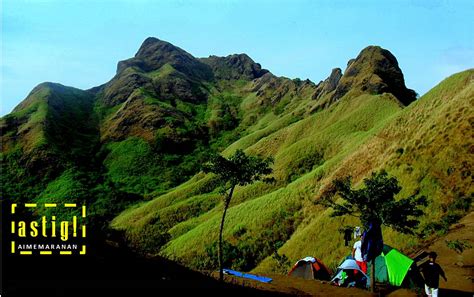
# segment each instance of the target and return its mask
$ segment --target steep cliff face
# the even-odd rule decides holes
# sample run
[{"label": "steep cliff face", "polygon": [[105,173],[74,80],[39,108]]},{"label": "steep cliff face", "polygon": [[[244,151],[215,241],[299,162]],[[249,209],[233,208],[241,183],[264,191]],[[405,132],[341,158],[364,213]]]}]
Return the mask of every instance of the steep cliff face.
[{"label": "steep cliff face", "polygon": [[334,91],[337,87],[342,76],[342,72],[340,68],[336,68],[334,69],[333,69],[329,77],[325,80],[321,82],[317,85],[317,87],[316,91],[313,96],[313,99],[319,99],[328,94]]}]

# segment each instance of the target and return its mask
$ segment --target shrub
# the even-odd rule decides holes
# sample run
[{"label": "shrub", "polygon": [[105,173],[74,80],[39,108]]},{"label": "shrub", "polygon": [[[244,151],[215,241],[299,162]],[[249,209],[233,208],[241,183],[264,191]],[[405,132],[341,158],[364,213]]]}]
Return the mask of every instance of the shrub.
[{"label": "shrub", "polygon": [[422,235],[423,237],[427,237],[435,233],[440,236],[443,235],[447,234],[451,225],[457,222],[461,217],[462,219],[462,215],[458,214],[447,214],[441,218],[441,220],[434,222],[429,223],[423,228]]},{"label": "shrub", "polygon": [[455,251],[460,254],[465,250],[473,247],[465,240],[445,240],[447,247]]},{"label": "shrub", "polygon": [[448,204],[442,205],[442,208],[445,213],[439,221],[428,223],[425,227],[422,232],[422,236],[425,237],[435,233],[439,235],[447,234],[451,225],[458,222],[471,208],[472,198],[472,194],[469,196],[465,196],[463,195],[454,200],[453,202]]},{"label": "shrub", "polygon": [[287,256],[283,254],[281,256],[276,250],[272,256],[272,258],[276,263],[275,267],[274,272],[282,274],[286,274],[289,271],[291,264]]},{"label": "shrub", "polygon": [[131,246],[136,249],[143,253],[148,254],[156,254],[160,251],[161,247],[165,244],[171,239],[171,235],[167,231],[159,222],[145,226],[139,234],[130,234],[128,240],[132,241],[131,242]]},{"label": "shrub", "polygon": [[287,178],[287,182],[289,183],[295,180],[301,176],[312,170],[316,166],[321,165],[324,161],[322,152],[315,151],[313,154],[305,155],[298,159],[294,162],[289,170],[291,171]]}]

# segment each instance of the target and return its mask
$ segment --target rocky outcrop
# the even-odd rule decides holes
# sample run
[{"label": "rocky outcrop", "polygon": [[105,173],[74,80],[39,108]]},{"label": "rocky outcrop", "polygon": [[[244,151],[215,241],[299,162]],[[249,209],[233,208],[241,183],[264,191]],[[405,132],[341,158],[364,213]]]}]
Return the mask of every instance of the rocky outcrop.
[{"label": "rocky outcrop", "polygon": [[224,57],[210,56],[210,57],[201,59],[202,62],[210,66],[213,71],[215,79],[235,80],[242,79],[251,80],[260,77],[269,72],[268,70],[262,69],[260,64],[254,62],[248,55],[244,54],[235,54]]},{"label": "rocky outcrop", "polygon": [[320,82],[317,86],[316,90],[312,97],[314,99],[319,99],[325,95],[330,93],[335,90],[342,76],[342,72],[340,68],[334,68],[331,73],[329,77],[325,80]]},{"label": "rocky outcrop", "polygon": [[249,90],[256,93],[256,101],[254,102],[254,106],[264,109],[267,107],[274,107],[281,102],[285,105],[293,100],[298,100],[304,98],[309,98],[314,91],[315,91],[316,85],[309,80],[291,79],[283,77],[278,77],[270,73],[266,73],[261,77],[252,81],[252,82],[249,86]]},{"label": "rocky outcrop", "polygon": [[148,77],[143,74],[137,72],[131,71],[125,71],[113,78],[106,86],[103,91],[102,103],[108,106],[114,106],[121,103],[125,102],[130,95],[138,88],[151,88],[151,84],[152,80]]},{"label": "rocky outcrop", "polygon": [[170,43],[149,36],[142,44],[134,58],[118,62],[117,73],[121,72],[128,67],[135,67],[145,72],[149,72],[157,70],[167,64],[171,65],[173,68],[191,78],[191,79],[208,80],[212,79],[213,75],[210,67],[180,48],[175,46]]},{"label": "rocky outcrop", "polygon": [[358,91],[366,93],[374,94],[391,93],[405,106],[416,100],[416,94],[413,90],[406,88],[403,74],[398,65],[397,59],[389,51],[377,46],[369,46],[361,51],[357,58],[349,61],[348,66],[338,84],[332,97],[333,101],[338,100],[350,91]]}]

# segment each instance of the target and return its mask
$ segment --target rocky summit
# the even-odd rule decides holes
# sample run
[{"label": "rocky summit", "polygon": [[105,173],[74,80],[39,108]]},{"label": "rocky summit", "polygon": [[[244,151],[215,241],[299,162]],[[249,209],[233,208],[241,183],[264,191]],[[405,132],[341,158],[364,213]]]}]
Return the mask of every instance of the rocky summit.
[{"label": "rocky summit", "polygon": [[408,105],[416,99],[416,95],[415,91],[406,88],[402,72],[394,55],[387,50],[377,46],[370,46],[361,51],[356,59],[350,61],[343,75],[338,83],[332,98],[336,100],[344,96],[347,92],[356,90],[373,94],[392,93],[403,105]]}]

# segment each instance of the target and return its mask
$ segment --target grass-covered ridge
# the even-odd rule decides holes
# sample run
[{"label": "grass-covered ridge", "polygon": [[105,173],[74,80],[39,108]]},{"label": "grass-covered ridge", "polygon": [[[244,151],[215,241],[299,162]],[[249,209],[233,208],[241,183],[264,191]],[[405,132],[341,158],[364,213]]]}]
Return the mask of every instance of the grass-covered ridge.
[{"label": "grass-covered ridge", "polygon": [[[256,184],[248,187],[237,188],[227,223],[227,236],[231,236],[234,228],[249,230],[249,238],[265,233],[261,226],[268,226],[276,216],[275,211],[298,217],[303,216],[303,205],[310,204],[311,196],[317,193],[309,187],[313,182],[310,176],[320,176],[335,165],[354,148],[371,136],[378,127],[378,122],[400,110],[399,104],[388,95],[376,96],[365,95],[357,98],[345,98],[330,108],[311,115],[289,125],[283,125],[263,137],[256,137],[253,142],[239,140],[230,146],[231,150],[243,148],[252,153],[275,157],[274,175],[277,180],[275,185]],[[180,258],[195,257],[194,253],[203,253],[207,246],[211,245],[215,239],[216,230],[222,205],[219,201],[215,208],[202,211],[187,220],[167,220],[168,229],[173,236],[163,251],[167,256]],[[162,225],[163,220],[154,220],[171,207],[165,203],[172,194],[190,203],[216,191],[211,185],[203,188],[199,185],[204,179],[196,179],[168,193],[129,211],[116,218],[113,223],[114,227],[127,229],[130,234],[134,234],[133,238],[142,233],[140,228],[145,228],[154,223]],[[202,189],[189,195],[182,192],[185,188]],[[292,219],[291,233],[301,220]],[[248,137],[260,131],[250,127],[251,134],[243,138],[252,139]],[[343,121],[339,121],[337,115],[345,114]],[[172,205],[182,203],[180,199],[174,201]],[[287,234],[288,230],[278,230],[283,234]],[[280,115],[279,118],[284,119],[287,115]],[[369,119],[366,114],[373,114]],[[309,99],[305,103],[311,103]]]},{"label": "grass-covered ridge", "polygon": [[[351,175],[359,181],[373,170],[384,168],[399,179],[403,188],[401,196],[419,193],[428,197],[430,203],[426,210],[426,215],[421,218],[422,224],[419,231],[426,237],[432,236],[438,232],[447,232],[446,226],[455,222],[454,216],[460,218],[470,206],[473,194],[472,177],[469,173],[470,167],[469,157],[471,144],[463,137],[472,127],[471,119],[468,110],[473,103],[474,89],[471,80],[474,71],[470,70],[452,76],[444,81],[417,101],[391,118],[377,133],[341,162],[339,166],[320,181],[321,187],[320,193],[337,177]],[[286,254],[293,260],[308,254],[314,254],[332,265],[336,264],[339,259],[349,252],[340,244],[342,236],[337,232],[339,227],[349,223],[354,223],[354,218],[348,218],[341,222],[328,216],[328,212],[313,215],[318,218],[309,220],[308,224],[298,229],[290,240],[281,248],[280,253]],[[417,237],[398,234],[389,229],[384,230],[386,243],[408,252],[420,241]],[[268,271],[273,266],[272,259],[268,258],[258,267],[258,271]],[[445,123],[451,112],[457,114],[456,124]],[[314,241],[313,238],[325,238],[325,241]],[[303,242],[313,242],[309,246]],[[318,199],[319,193],[313,198]],[[453,203],[458,206],[450,207]]]},{"label": "grass-covered ridge", "polygon": [[91,113],[93,102],[93,97],[90,93],[74,88],[52,83],[43,83],[34,88],[25,100],[15,108],[13,112],[0,120],[0,126],[2,130],[2,178],[3,194],[9,198],[18,201],[33,199],[55,178],[65,169],[90,160],[90,155],[97,143],[99,136],[94,117]]},{"label": "grass-covered ridge", "polygon": [[[456,209],[447,207],[455,201],[470,204],[472,192],[468,158],[470,146],[462,136],[470,130],[469,106],[472,107],[473,89],[470,79],[474,72],[470,70],[450,77],[404,110],[390,94],[376,95],[346,96],[330,107],[312,114],[302,113],[302,119],[290,124],[271,126],[285,119],[285,114],[276,116],[264,115],[260,119],[271,117],[272,121],[267,125],[257,122],[245,130],[246,135],[229,146],[226,153],[241,147],[250,153],[276,157],[274,167],[277,184],[272,186],[260,184],[238,188],[226,221],[225,237],[232,244],[241,243],[240,248],[254,250],[259,261],[269,256],[255,268],[260,272],[270,272],[275,265],[272,248],[262,248],[257,242],[271,241],[270,237],[280,234],[284,242],[275,243],[275,250],[288,256],[291,262],[307,255],[319,256],[332,266],[349,251],[341,245],[342,240],[338,230],[343,224],[355,224],[354,219],[346,218],[341,222],[328,216],[329,212],[314,203],[329,184],[337,177],[352,175],[357,182],[373,171],[384,168],[399,179],[404,189],[401,195],[419,193],[428,196],[430,203],[422,220],[422,229],[431,228],[424,236],[430,236],[443,226],[433,226],[432,222],[453,214],[462,215],[462,206]],[[206,267],[207,251],[216,239],[222,204],[212,186],[208,177],[200,175],[170,192],[123,213],[112,221],[112,227],[126,230],[132,241],[138,240],[142,229],[154,224],[167,227],[161,232],[169,233],[168,242],[160,250],[161,254],[201,268]],[[385,230],[386,242],[406,251],[417,245],[419,239],[413,236],[401,235],[390,230]],[[279,212],[284,214],[283,221],[289,221],[279,230],[274,230],[271,236],[264,230],[276,222]],[[313,102],[304,99],[296,109],[309,109]],[[180,214],[180,218],[164,216],[171,208]],[[203,199],[209,199],[205,206],[201,207]],[[195,205],[192,212],[187,205]],[[242,241],[249,243],[242,248]],[[200,186],[204,181],[208,186]]]}]

